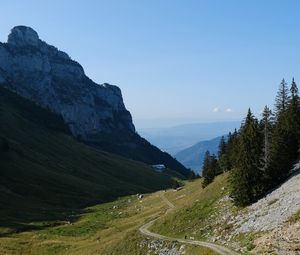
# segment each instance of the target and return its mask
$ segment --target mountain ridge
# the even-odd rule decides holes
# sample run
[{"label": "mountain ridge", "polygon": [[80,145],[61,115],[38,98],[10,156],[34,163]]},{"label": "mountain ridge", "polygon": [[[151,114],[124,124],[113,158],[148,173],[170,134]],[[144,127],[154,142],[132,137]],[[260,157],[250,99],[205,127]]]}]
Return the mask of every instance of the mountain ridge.
[{"label": "mountain ridge", "polygon": [[113,129],[126,129],[135,131],[131,116],[125,107],[120,89],[116,86],[105,83],[101,85],[95,83],[85,75],[83,67],[77,62],[73,60],[65,53],[39,39],[38,35],[33,29],[23,26],[18,26],[13,28],[9,34],[7,43],[0,43],[0,81],[5,82],[10,85],[8,87],[22,96],[30,99],[38,104],[62,115],[65,121],[69,126],[74,136],[79,136],[88,139],[88,136],[100,131],[105,132],[109,132]]},{"label": "mountain ridge", "polygon": [[161,128],[138,128],[138,132],[147,139],[153,144],[157,146],[164,151],[166,151],[174,156],[179,152],[192,146],[199,141],[203,141],[212,139],[216,137],[221,136],[231,131],[240,126],[240,121],[221,121],[219,122],[198,122],[178,125],[169,127]]},{"label": "mountain ridge", "polygon": [[196,172],[201,174],[201,170],[205,154],[206,151],[210,151],[211,153],[216,155],[218,151],[218,147],[221,137],[216,137],[216,138],[209,140],[201,141],[197,143],[192,146],[185,149],[175,154],[175,158],[188,168],[192,169]]},{"label": "mountain ridge", "polygon": [[163,152],[138,135],[132,122],[132,116],[125,106],[123,100],[121,90],[116,86],[106,83],[99,85],[85,75],[83,67],[77,62],[71,59],[67,53],[63,52],[41,40],[36,31],[29,27],[23,26],[16,26],[10,32],[7,43],[0,43],[0,84],[22,96],[33,101],[39,105],[61,115],[74,136],[81,141],[100,149],[121,155],[128,158],[144,162],[148,164],[163,164],[185,176],[189,176],[190,171],[168,154]]}]

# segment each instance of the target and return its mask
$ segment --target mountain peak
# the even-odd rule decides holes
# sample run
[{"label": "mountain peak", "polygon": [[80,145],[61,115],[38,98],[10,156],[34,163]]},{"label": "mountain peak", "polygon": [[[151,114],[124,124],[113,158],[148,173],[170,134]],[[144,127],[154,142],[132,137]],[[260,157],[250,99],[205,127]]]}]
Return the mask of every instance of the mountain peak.
[{"label": "mountain peak", "polygon": [[130,112],[126,108],[123,101],[121,90],[116,86],[106,83],[101,86],[86,76],[82,67],[79,63],[73,60],[65,53],[39,39],[37,32],[27,26],[17,26],[12,29],[8,39],[8,44],[0,43],[0,84],[39,105],[61,115],[70,130],[75,137],[100,149],[110,151],[135,160],[143,161],[148,164],[163,164],[172,169],[176,170],[186,177],[189,173],[186,168],[169,155],[162,152],[139,136],[135,131]]},{"label": "mountain peak", "polygon": [[23,26],[15,26],[11,31],[11,32],[8,37],[8,44],[11,44],[17,46],[25,46],[29,45],[34,46],[38,46],[40,40],[39,39],[38,33],[33,29],[31,27]]}]

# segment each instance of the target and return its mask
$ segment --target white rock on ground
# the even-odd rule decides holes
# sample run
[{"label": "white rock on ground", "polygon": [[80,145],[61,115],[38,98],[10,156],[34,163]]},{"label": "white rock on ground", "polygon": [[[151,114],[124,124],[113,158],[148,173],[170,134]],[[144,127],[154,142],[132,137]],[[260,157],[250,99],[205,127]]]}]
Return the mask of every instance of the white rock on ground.
[{"label": "white rock on ground", "polygon": [[285,183],[262,199],[248,207],[248,212],[241,217],[236,218],[237,221],[235,225],[239,227],[235,231],[235,233],[257,232],[260,231],[268,231],[272,230],[281,225],[288,220],[288,218],[297,213],[300,209],[300,169],[298,168],[290,177]]}]

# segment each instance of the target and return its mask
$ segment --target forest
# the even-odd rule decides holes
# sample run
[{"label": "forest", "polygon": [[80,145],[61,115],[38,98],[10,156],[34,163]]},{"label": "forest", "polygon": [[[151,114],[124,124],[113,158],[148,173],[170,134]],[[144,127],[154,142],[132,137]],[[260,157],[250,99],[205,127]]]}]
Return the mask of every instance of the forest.
[{"label": "forest", "polygon": [[243,206],[249,205],[265,195],[284,181],[289,176],[298,157],[299,144],[300,138],[300,108],[297,84],[293,78],[290,85],[283,79],[280,84],[273,109],[268,106],[265,106],[260,119],[256,118],[249,107],[247,115],[243,121],[239,130],[222,137],[220,141],[218,155],[211,155],[207,150],[203,166],[203,188],[213,181],[214,177],[224,172],[229,171],[230,195],[233,199],[236,205]]}]

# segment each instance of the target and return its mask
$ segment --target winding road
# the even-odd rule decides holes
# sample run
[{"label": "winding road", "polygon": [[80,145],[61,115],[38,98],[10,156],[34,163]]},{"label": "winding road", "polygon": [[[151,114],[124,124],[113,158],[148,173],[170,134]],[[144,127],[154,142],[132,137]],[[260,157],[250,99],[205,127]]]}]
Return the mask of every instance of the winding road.
[{"label": "winding road", "polygon": [[[174,238],[165,236],[155,233],[151,232],[149,229],[159,217],[145,224],[139,228],[139,231],[144,235],[156,238],[161,240],[174,241],[185,244],[195,245],[209,248],[210,249],[221,255],[238,255],[240,254],[234,251],[233,251],[226,247],[212,243],[202,241],[192,240]],[[163,201],[167,204],[169,208],[167,210],[165,214],[166,214],[172,211],[175,207],[164,195],[165,194],[161,193],[160,196]]]}]

